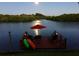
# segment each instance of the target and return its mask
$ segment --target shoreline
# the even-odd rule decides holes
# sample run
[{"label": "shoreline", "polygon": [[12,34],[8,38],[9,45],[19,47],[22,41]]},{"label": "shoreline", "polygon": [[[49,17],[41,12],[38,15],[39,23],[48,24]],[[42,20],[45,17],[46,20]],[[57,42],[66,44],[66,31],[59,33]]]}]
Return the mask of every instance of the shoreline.
[{"label": "shoreline", "polygon": [[[16,21],[12,22],[0,22],[0,23],[29,23],[37,20],[31,20],[33,21],[27,21],[23,22],[19,21],[17,22]],[[79,22],[79,21],[59,21],[49,20],[51,19],[47,20],[49,19],[43,19],[45,20],[55,22],[70,22],[68,23],[73,22]]]},{"label": "shoreline", "polygon": [[38,13],[30,15],[25,14],[15,15],[6,15],[0,14],[0,23],[15,23],[13,22],[17,23],[21,22],[25,23],[23,22],[29,22],[34,21],[38,19],[40,19],[38,20],[44,19],[52,21],[61,22],[79,22],[79,13],[75,14],[64,14],[57,16],[46,16],[42,14]]}]

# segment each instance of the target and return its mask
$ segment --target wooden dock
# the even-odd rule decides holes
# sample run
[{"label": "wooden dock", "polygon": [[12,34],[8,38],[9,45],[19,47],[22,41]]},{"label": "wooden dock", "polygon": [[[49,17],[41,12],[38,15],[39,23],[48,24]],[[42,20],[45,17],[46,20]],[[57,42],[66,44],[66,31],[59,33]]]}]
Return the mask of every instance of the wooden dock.
[{"label": "wooden dock", "polygon": [[35,44],[37,49],[38,48],[44,48],[42,49],[47,48],[45,49],[49,48],[48,49],[54,48],[58,49],[57,48],[59,49],[66,48],[66,40],[64,39],[65,40],[59,39],[61,40],[55,39],[57,40],[51,40],[47,38],[44,38],[40,39],[34,39],[33,41]]}]

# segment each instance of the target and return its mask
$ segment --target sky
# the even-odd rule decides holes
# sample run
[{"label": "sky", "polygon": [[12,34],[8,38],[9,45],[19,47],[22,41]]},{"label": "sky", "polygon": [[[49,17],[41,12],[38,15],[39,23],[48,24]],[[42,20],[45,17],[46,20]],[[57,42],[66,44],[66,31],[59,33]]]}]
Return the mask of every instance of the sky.
[{"label": "sky", "polygon": [[73,13],[79,13],[79,6],[77,2],[39,2],[39,4],[35,4],[34,2],[0,2],[0,14],[14,14],[12,15],[17,14],[30,14],[41,13],[48,16],[49,14],[49,16],[54,15],[68,14]]}]

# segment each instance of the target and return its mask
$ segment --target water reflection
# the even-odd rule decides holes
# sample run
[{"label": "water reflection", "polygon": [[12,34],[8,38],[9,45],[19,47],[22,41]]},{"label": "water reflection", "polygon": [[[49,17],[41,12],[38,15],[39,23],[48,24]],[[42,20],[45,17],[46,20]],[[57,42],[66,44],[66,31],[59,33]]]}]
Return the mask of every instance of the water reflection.
[{"label": "water reflection", "polygon": [[34,29],[35,35],[40,35],[39,30],[41,29]]},{"label": "water reflection", "polygon": [[[33,26],[38,25],[42,25],[42,24],[40,20],[36,20],[33,25]],[[39,30],[41,29],[33,29],[33,30],[35,33],[35,35],[40,35],[40,34]]]},{"label": "water reflection", "polygon": [[[42,21],[38,20],[36,21],[25,23],[0,23],[0,51],[3,51],[4,49],[4,51],[9,49],[9,40],[8,31],[11,31],[12,37],[13,48],[10,49],[13,50],[19,50],[20,48],[19,43],[20,39],[22,39],[23,34],[26,30],[30,35],[36,36],[35,35],[41,34],[43,36],[50,36],[53,32],[55,30],[60,33],[66,38],[67,38],[67,49],[79,49],[79,22],[70,22],[72,23],[66,22],[59,22],[44,20],[40,20]],[[30,29],[31,25],[32,26],[37,24],[41,24],[46,26],[48,28],[40,30],[35,29],[35,30]],[[41,32],[41,33],[38,32],[42,31]]]},{"label": "water reflection", "polygon": [[42,25],[41,21],[40,20],[36,20],[33,25],[33,26],[36,25]]}]

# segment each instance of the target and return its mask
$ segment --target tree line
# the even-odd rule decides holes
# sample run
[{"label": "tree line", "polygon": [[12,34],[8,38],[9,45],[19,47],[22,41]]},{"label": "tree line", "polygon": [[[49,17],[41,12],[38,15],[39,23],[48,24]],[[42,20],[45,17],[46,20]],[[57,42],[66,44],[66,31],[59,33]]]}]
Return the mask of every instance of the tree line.
[{"label": "tree line", "polygon": [[6,15],[0,14],[0,22],[28,22],[33,21],[39,19],[44,19],[48,20],[57,21],[70,22],[79,22],[79,14],[64,14],[57,16],[46,16],[40,13],[36,13],[36,14],[27,15],[27,14],[13,15],[7,15],[9,14]]},{"label": "tree line", "polygon": [[46,19],[49,20],[56,21],[69,22],[79,22],[79,14],[62,14],[64,15],[54,16],[47,16]]}]

